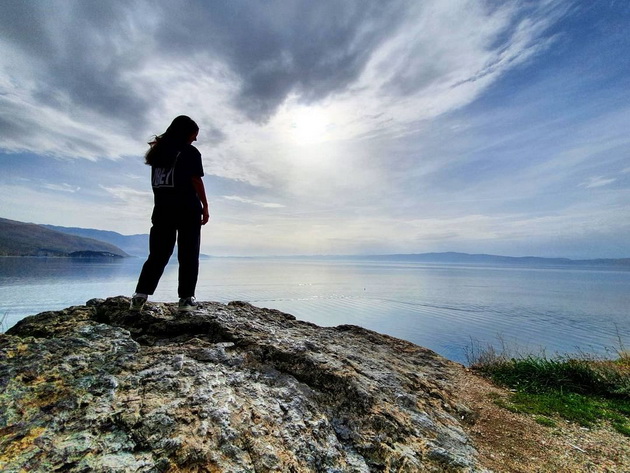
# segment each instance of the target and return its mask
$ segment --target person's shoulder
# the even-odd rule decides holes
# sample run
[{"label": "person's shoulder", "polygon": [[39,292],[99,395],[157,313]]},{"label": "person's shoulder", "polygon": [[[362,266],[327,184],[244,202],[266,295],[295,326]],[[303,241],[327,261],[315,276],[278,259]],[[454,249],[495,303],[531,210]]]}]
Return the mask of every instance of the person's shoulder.
[{"label": "person's shoulder", "polygon": [[191,144],[184,146],[183,152],[192,156],[201,156],[201,154],[197,148]]}]

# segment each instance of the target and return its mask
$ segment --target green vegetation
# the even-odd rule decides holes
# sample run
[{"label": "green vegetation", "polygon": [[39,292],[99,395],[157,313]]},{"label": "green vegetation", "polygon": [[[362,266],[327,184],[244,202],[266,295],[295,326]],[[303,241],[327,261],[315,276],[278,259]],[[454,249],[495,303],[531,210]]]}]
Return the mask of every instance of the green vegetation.
[{"label": "green vegetation", "polygon": [[488,377],[498,384],[513,389],[513,394],[506,400],[495,400],[497,404],[512,411],[534,415],[537,422],[543,425],[555,426],[554,418],[560,417],[589,428],[601,421],[608,421],[620,433],[630,437],[630,353],[622,349],[617,351],[617,358],[613,360],[598,359],[585,355],[579,355],[575,357],[559,357],[551,359],[545,356],[507,356],[505,350],[498,351],[490,347],[485,349],[468,350],[469,358],[472,353],[476,358],[470,361],[471,368]]},{"label": "green vegetation", "polygon": [[550,417],[542,416],[535,416],[535,421],[540,424],[543,425],[550,427],[555,427],[558,425],[557,424],[554,420],[549,418]]}]

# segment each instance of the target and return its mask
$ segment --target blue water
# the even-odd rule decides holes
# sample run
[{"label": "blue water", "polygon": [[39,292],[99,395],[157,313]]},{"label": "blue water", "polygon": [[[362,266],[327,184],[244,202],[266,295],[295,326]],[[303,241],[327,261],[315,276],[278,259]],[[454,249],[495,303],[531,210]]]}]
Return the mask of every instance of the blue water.
[{"label": "blue water", "polygon": [[[613,268],[529,267],[354,261],[328,261],[301,259],[253,259],[221,258],[202,260],[197,299],[224,302],[241,300],[291,313],[299,319],[325,326],[354,324],[398,337],[429,348],[453,360],[467,363],[466,349],[476,344],[506,345],[519,352],[572,353],[579,351],[600,355],[612,354],[623,345],[630,349],[630,272]],[[90,261],[54,258],[0,258],[0,316],[5,315],[5,328],[12,326],[24,316],[84,303],[91,298],[132,294],[142,262],[139,258],[116,261]],[[176,301],[177,268],[175,263],[169,265],[152,300],[161,301]]]}]

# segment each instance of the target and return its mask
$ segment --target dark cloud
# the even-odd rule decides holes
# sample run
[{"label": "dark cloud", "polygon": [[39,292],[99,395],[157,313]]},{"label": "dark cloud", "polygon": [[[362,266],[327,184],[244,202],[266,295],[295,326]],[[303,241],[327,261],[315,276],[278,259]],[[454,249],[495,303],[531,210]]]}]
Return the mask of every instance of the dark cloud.
[{"label": "dark cloud", "polygon": [[[247,1],[243,0],[127,1],[90,2],[82,1],[48,2],[11,1],[0,2],[0,26],[3,38],[24,52],[32,62],[36,77],[35,98],[60,110],[82,107],[122,124],[129,134],[146,133],[154,110],[159,110],[169,86],[162,83],[159,77],[148,77],[143,73],[150,62],[184,64],[189,61],[192,82],[194,74],[202,74],[208,64],[219,62],[230,70],[236,93],[230,100],[246,117],[257,122],[267,121],[290,94],[305,103],[314,102],[345,90],[356,81],[378,46],[395,34],[411,12],[410,5],[404,0],[291,0]],[[422,44],[405,48],[408,58],[393,57],[380,66],[393,70],[384,71],[389,77],[385,92],[408,96],[449,74],[451,66],[441,60],[442,51],[429,50]],[[220,129],[215,135],[221,139]]]},{"label": "dark cloud", "polygon": [[208,125],[210,126],[203,125],[204,142],[205,140],[215,145],[221,143],[227,139],[226,134],[220,129],[213,125]]},{"label": "dark cloud", "polygon": [[315,101],[347,87],[361,73],[375,46],[385,39],[406,11],[399,2],[363,1],[332,1],[200,2],[192,1],[182,7],[180,3],[170,6],[155,34],[162,48],[176,54],[186,54],[194,50],[202,50],[218,58],[230,67],[240,80],[240,93],[235,99],[235,104],[253,120],[265,121],[290,93],[295,93],[305,102]]},{"label": "dark cloud", "polygon": [[130,37],[127,5],[121,2],[78,2],[42,3],[14,1],[0,3],[0,29],[10,43],[24,52],[30,65],[35,83],[34,97],[40,102],[72,113],[74,107],[83,107],[111,119],[123,121],[128,129],[142,129],[148,112],[157,99],[151,95],[151,87],[146,87],[147,94],[137,95],[138,84],[131,84],[127,78],[129,73],[140,69],[144,61]]},{"label": "dark cloud", "polygon": [[31,55],[42,56],[52,53],[52,45],[48,38],[48,32],[45,27],[46,13],[44,9],[40,8],[35,3],[18,0],[7,0],[0,3],[0,29],[3,39],[16,45],[22,49],[26,53]]},{"label": "dark cloud", "polygon": [[36,98],[56,108],[84,107],[108,118],[125,122],[127,129],[144,130],[149,115],[161,102],[160,91],[150,85],[129,82],[148,61],[167,61],[201,57],[219,61],[228,67],[238,80],[238,94],[232,98],[236,107],[252,120],[262,122],[269,118],[290,93],[296,94],[306,103],[318,100],[347,87],[361,73],[374,47],[382,41],[405,13],[404,5],[399,1],[283,1],[214,1],[190,0],[183,2],[110,1],[106,2],[26,2],[18,0],[0,1],[0,29],[3,39],[27,55],[36,75]]}]

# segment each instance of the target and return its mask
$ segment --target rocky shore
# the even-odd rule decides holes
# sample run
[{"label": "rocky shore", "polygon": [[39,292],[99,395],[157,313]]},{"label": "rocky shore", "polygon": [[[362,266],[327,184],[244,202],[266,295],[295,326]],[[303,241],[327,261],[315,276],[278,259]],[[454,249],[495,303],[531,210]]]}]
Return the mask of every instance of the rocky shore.
[{"label": "rocky shore", "polygon": [[140,313],[129,312],[129,298],[117,297],[25,318],[0,338],[0,470],[4,472],[307,472],[399,472],[486,471],[478,462],[476,450],[462,426],[474,417],[472,411],[457,401],[452,381],[464,368],[426,349],[407,342],[353,326],[325,328],[297,320],[291,315],[238,302],[226,305],[210,302],[191,314],[178,314],[174,304],[150,304]]}]

